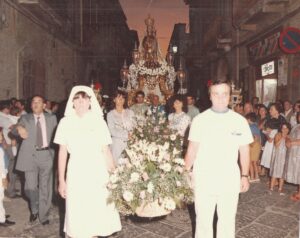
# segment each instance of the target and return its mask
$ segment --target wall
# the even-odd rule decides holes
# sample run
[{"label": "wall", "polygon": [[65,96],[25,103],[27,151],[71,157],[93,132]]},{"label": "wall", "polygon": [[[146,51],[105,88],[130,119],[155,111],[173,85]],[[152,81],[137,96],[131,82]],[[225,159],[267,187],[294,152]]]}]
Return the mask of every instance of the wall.
[{"label": "wall", "polygon": [[43,94],[47,99],[59,101],[65,99],[71,87],[76,83],[84,82],[84,65],[80,55],[75,46],[70,43],[59,40],[35,23],[15,9],[5,3],[5,11],[8,21],[8,28],[4,28],[0,33],[0,81],[1,85],[0,90],[0,100],[6,99],[12,97],[22,98],[30,95],[23,95],[23,85],[23,79],[25,74],[24,62],[31,60],[35,62],[33,73],[36,73],[35,78],[36,82],[32,82],[37,87],[31,92]]}]

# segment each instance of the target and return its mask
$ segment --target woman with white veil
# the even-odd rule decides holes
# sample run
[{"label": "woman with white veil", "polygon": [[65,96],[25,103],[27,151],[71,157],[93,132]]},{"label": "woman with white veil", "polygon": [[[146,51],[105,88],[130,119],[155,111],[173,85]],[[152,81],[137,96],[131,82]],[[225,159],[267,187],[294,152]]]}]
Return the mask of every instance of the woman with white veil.
[{"label": "woman with white veil", "polygon": [[[66,107],[64,117],[59,123],[54,140],[54,142],[60,145],[59,150],[58,172],[59,174],[59,192],[62,197],[66,199],[66,207],[64,231],[68,237],[77,237],[84,238],[102,236],[107,236],[113,233],[121,230],[120,218],[118,213],[113,204],[107,204],[107,200],[109,193],[106,187],[109,179],[109,171],[114,169],[114,164],[110,150],[108,146],[111,142],[111,138],[100,107],[92,89],[86,86],[75,86],[71,92]],[[69,152],[70,156],[67,166],[67,156]]]}]

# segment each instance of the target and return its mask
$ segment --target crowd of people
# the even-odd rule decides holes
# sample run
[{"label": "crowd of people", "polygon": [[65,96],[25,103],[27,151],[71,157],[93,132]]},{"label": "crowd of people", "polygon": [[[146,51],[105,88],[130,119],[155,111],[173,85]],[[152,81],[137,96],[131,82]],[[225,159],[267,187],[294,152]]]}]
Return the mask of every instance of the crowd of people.
[{"label": "crowd of people", "polygon": [[[300,100],[293,105],[289,100],[273,103],[267,107],[256,98],[243,104],[236,104],[232,111],[228,109],[230,97],[230,86],[226,81],[218,80],[209,87],[212,107],[201,113],[195,105],[195,97],[191,95],[175,95],[165,104],[160,104],[159,95],[151,95],[148,102],[143,91],[136,92],[135,103],[129,107],[125,91],[117,91],[111,98],[111,107],[107,107],[108,103],[99,104],[91,88],[84,86],[74,86],[68,100],[61,103],[51,102],[38,95],[34,96],[27,105],[24,100],[13,99],[0,102],[0,172],[2,179],[0,186],[0,226],[8,226],[16,224],[7,215],[3,206],[3,200],[15,199],[24,196],[28,199],[30,211],[29,223],[39,222],[43,225],[49,225],[49,212],[53,195],[53,174],[58,177],[58,193],[66,200],[65,231],[69,237],[83,237],[106,236],[121,230],[119,214],[112,204],[108,205],[106,201],[109,192],[106,187],[110,172],[115,169],[138,121],[149,115],[156,121],[162,115],[168,120],[170,128],[174,129],[184,138],[183,153],[187,170],[192,170],[194,181],[196,220],[196,237],[204,234],[211,238],[213,211],[218,204],[218,231],[228,237],[234,237],[234,223],[239,193],[249,190],[249,182],[260,182],[260,176],[270,176],[269,189],[271,194],[277,185],[280,196],[285,194],[283,188],[285,182],[300,185]],[[16,189],[17,178],[24,181],[23,192]],[[300,200],[300,189],[290,197],[294,201]],[[229,186],[223,186],[216,192],[220,179]],[[240,158],[239,167],[237,162],[238,154]],[[81,217],[89,217],[85,222]],[[55,166],[56,157],[59,165]]]},{"label": "crowd of people", "polygon": [[[58,174],[58,191],[61,196],[66,199],[66,215],[65,230],[69,236],[85,235],[79,225],[79,218],[82,212],[80,205],[83,201],[74,195],[85,186],[85,197],[100,202],[99,210],[93,202],[87,201],[92,207],[85,210],[89,212],[94,211],[95,219],[104,208],[110,213],[115,208],[107,208],[103,194],[107,193],[105,186],[109,174],[103,170],[98,179],[95,175],[100,167],[105,168],[104,164],[109,165],[107,171],[114,169],[122,153],[126,147],[131,134],[138,120],[150,113],[153,118],[157,118],[162,115],[169,119],[170,127],[183,136],[191,121],[191,117],[195,116],[200,111],[194,106],[195,100],[192,95],[188,95],[189,105],[185,96],[177,95],[172,99],[170,109],[160,103],[160,98],[156,95],[152,95],[150,103],[146,103],[144,92],[140,91],[136,93],[135,103],[128,108],[127,94],[122,91],[117,91],[111,98],[112,103],[111,110],[107,108],[100,108],[99,103],[95,101],[94,92],[89,87],[79,86],[73,88],[68,101],[61,103],[51,102],[38,95],[33,97],[27,105],[25,100],[10,99],[0,102],[0,112],[1,144],[0,150],[1,154],[1,171],[3,180],[1,193],[0,226],[9,226],[15,223],[7,218],[3,205],[3,200],[19,198],[23,196],[27,198],[29,202],[30,213],[29,222],[33,223],[38,221],[44,225],[49,224],[49,214],[53,193],[53,175]],[[112,220],[116,221],[116,229],[97,232],[97,224],[86,231],[93,236],[98,234],[107,235],[120,229],[120,222],[115,214]],[[86,156],[97,158],[97,149],[100,145],[103,149],[103,163],[96,159],[88,161],[80,159]],[[24,182],[23,192],[18,190],[16,184],[18,178]],[[97,183],[103,185],[101,189],[94,193]],[[94,116],[84,116],[89,115],[95,115],[107,120],[96,120]],[[58,157],[58,170],[55,165],[55,157]],[[96,148],[95,154],[91,154],[91,148]],[[72,162],[67,164],[69,153]],[[67,179],[65,179],[66,170],[68,173]],[[59,149],[54,145],[59,143]],[[95,172],[90,170],[95,167]],[[107,112],[106,116],[101,114]]]},{"label": "crowd of people", "polygon": [[[300,101],[295,101],[294,104],[288,100],[274,102],[267,106],[258,102],[258,98],[254,97],[251,102],[236,105],[234,110],[246,118],[250,126],[255,141],[250,146],[250,155],[251,160],[250,169],[250,182],[259,182],[261,176],[268,176],[270,179],[268,183],[270,194],[271,194],[277,186],[279,195],[285,195],[284,188],[284,182],[300,185],[300,163],[298,158],[300,157],[300,137],[299,133],[300,113]],[[289,198],[295,202],[300,200],[300,189]]]}]

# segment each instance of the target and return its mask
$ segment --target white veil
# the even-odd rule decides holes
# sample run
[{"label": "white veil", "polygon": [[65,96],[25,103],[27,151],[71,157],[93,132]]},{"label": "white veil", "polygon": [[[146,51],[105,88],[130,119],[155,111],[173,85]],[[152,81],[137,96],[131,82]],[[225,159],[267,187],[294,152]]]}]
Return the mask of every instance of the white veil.
[{"label": "white veil", "polygon": [[80,85],[78,86],[74,86],[71,91],[70,96],[69,96],[64,115],[67,117],[67,116],[71,116],[76,115],[75,109],[73,107],[73,99],[76,93],[81,92],[81,91],[86,93],[89,97],[90,95],[90,104],[91,106],[90,111],[95,115],[101,118],[103,118],[103,113],[98,101],[97,100],[94,92],[91,87],[85,86]]}]

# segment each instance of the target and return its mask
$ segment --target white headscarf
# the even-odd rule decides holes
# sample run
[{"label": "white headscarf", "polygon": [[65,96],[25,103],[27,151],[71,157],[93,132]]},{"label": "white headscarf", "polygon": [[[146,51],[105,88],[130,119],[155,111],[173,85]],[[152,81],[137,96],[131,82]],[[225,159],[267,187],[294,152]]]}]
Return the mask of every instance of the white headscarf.
[{"label": "white headscarf", "polygon": [[90,106],[91,106],[90,110],[93,114],[102,118],[103,118],[103,113],[98,101],[97,100],[94,92],[91,87],[79,85],[81,86],[74,86],[71,91],[70,96],[69,96],[64,115],[67,117],[67,116],[71,116],[76,115],[76,112],[73,106],[73,99],[76,93],[81,92],[81,91],[86,93],[89,97],[90,95]]}]

